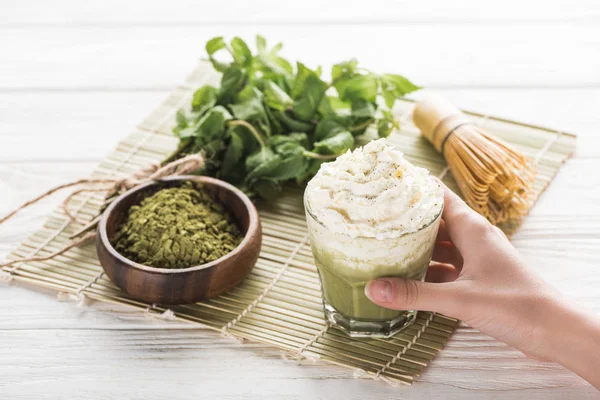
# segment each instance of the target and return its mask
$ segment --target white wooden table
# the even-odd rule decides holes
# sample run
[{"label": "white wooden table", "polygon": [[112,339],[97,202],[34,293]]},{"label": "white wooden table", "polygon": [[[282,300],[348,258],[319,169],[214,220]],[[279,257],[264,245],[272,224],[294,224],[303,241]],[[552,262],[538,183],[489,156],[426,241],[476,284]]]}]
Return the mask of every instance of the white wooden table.
[{"label": "white wooden table", "polygon": [[[537,205],[513,242],[546,278],[574,299],[600,312],[600,256],[600,134],[600,3],[594,1],[550,0],[538,3],[514,0],[491,4],[475,0],[435,1],[343,0],[287,2],[278,0],[201,2],[196,0],[79,2],[75,0],[3,0],[0,6],[0,214],[53,185],[87,174],[98,160],[172,89],[196,63],[208,38],[217,35],[251,37],[258,31],[272,41],[284,41],[286,55],[314,66],[353,57],[374,70],[404,73],[419,84],[439,90],[463,108],[561,129],[580,135],[578,150]],[[312,399],[428,399],[432,398],[555,399],[592,399],[600,394],[575,375],[555,365],[533,361],[499,343],[462,327],[416,385],[394,388],[380,382],[353,379],[351,370],[320,364],[301,366],[282,360],[278,351],[263,345],[238,346],[196,325],[162,322],[128,308],[95,303],[81,307],[57,301],[56,294],[16,284],[0,286],[0,399],[76,398],[123,399],[137,398]],[[0,258],[41,225],[45,215],[61,200],[57,197],[22,214],[0,229]]]}]

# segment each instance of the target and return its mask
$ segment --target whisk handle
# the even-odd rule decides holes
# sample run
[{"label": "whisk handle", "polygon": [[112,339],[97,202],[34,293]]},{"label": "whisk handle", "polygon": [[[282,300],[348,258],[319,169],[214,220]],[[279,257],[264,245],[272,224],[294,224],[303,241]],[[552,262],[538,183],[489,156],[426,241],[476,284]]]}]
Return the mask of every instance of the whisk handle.
[{"label": "whisk handle", "polygon": [[416,104],[413,114],[413,120],[416,126],[420,129],[422,133],[434,146],[441,154],[443,149],[443,145],[447,136],[453,132],[459,126],[469,123],[467,116],[450,102],[441,96],[436,94],[430,94]]}]

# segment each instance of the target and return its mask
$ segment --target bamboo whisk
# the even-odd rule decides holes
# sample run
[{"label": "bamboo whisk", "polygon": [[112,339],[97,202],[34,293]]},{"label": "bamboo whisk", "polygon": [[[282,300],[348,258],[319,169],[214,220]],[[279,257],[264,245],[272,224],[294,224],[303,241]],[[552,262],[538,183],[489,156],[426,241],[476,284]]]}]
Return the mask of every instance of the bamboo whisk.
[{"label": "bamboo whisk", "polygon": [[416,104],[413,114],[413,121],[423,134],[444,157],[467,203],[494,224],[523,217],[527,212],[533,200],[532,184],[536,173],[535,168],[526,157],[500,140],[486,133],[469,121],[466,115],[445,99],[437,95],[431,95]]}]

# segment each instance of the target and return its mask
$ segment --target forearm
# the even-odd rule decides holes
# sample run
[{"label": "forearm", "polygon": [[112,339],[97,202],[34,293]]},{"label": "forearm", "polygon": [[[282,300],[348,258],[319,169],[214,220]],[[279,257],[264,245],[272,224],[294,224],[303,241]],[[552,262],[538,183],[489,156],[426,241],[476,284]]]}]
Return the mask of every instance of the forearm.
[{"label": "forearm", "polygon": [[557,304],[551,315],[546,328],[547,344],[547,358],[560,364],[566,368],[576,373],[600,390],[600,316],[570,303]]}]

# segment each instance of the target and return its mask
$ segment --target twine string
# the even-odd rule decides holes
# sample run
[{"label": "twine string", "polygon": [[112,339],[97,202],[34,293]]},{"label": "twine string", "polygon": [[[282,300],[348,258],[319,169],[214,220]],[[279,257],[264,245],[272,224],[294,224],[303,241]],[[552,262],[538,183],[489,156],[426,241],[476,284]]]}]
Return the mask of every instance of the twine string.
[{"label": "twine string", "polygon": [[[37,254],[63,232],[63,231],[69,224],[71,220],[67,220],[43,242],[35,248],[28,254],[27,258],[33,257]],[[11,279],[19,267],[19,264],[15,264],[15,265],[12,269],[8,271]],[[82,202],[75,212],[76,213],[87,203],[87,199],[86,201]],[[0,264],[0,268],[4,268],[4,264]],[[91,196],[88,197],[91,198]]]},{"label": "twine string", "polygon": [[81,227],[82,228],[78,229],[72,234],[68,236],[68,239],[72,239],[76,237],[78,237],[83,233],[87,231],[92,227],[96,225],[100,220],[102,216],[102,214],[100,214],[97,216],[89,222]]},{"label": "twine string", "polygon": [[[67,293],[63,292],[59,292],[56,297],[61,301],[75,300],[77,302],[77,306],[82,306],[85,302],[86,297],[83,292],[88,289],[100,279],[104,276],[104,271],[101,271],[89,280],[85,282],[76,290],[74,294]],[[93,236],[96,237],[95,233]]]},{"label": "twine string", "polygon": [[13,278],[11,274],[0,269],[0,283],[6,283],[6,284],[11,282]]},{"label": "twine string", "polygon": [[86,179],[81,179],[68,183],[59,185],[55,187],[48,190],[42,194],[26,202],[0,219],[0,224],[4,223],[15,215],[21,210],[30,206],[36,203],[58,191],[71,187],[83,184],[109,183],[113,180],[105,179],[94,179],[84,178]]},{"label": "twine string", "polygon": [[234,326],[257,306],[281,278],[288,268],[291,262],[295,257],[303,246],[308,242],[308,235],[305,235],[298,245],[292,251],[280,270],[265,289],[259,294],[256,299],[249,304],[243,311],[221,328],[221,335],[236,338],[227,331]]},{"label": "twine string", "polygon": [[[77,190],[69,195],[63,202],[61,207],[65,212],[70,221],[77,221],[76,215],[69,211],[69,204],[75,196],[83,192],[92,192],[105,191],[109,190],[113,193],[121,193],[132,188],[148,182],[176,174],[180,175],[185,174],[202,167],[204,164],[204,158],[198,154],[192,154],[172,162],[162,167],[157,164],[153,164],[127,177],[119,179],[80,179],[70,183],[60,185],[47,191],[41,195],[25,203],[0,220],[0,224],[2,224],[21,210],[41,200],[62,189],[84,184],[99,184],[97,183],[111,184],[111,187],[86,188]],[[176,170],[181,167],[179,171]]]},{"label": "twine string", "polygon": [[[117,300],[122,302],[120,303],[123,303],[122,299],[123,299],[120,295],[119,298],[122,300]],[[379,377],[382,379],[383,379],[387,378],[384,376]],[[165,311],[165,314],[167,311],[171,311],[169,310]],[[310,353],[312,352],[308,352],[306,353]],[[60,232],[59,231],[59,233],[60,233]],[[259,290],[260,290],[260,289],[259,288]],[[112,292],[111,291],[111,293],[112,293]],[[106,298],[105,299],[106,301]],[[154,306],[154,305],[153,304],[153,306]],[[315,340],[315,342],[316,342],[316,341]],[[313,343],[314,345],[314,342]],[[308,347],[308,346],[307,345],[307,347]]]},{"label": "twine string", "polygon": [[[557,131],[555,135],[550,139],[548,141],[536,155],[533,162],[537,166],[542,157],[546,154],[553,144],[557,142],[564,133],[561,131]],[[481,121],[477,125],[479,128],[484,129],[491,117],[487,114],[483,116]]]},{"label": "twine string", "polygon": [[77,219],[77,216],[72,214],[69,209],[69,205],[73,198],[79,194],[85,192],[95,192],[110,191],[106,197],[110,197],[117,193],[120,193],[133,187],[142,179],[147,177],[153,173],[159,168],[158,164],[154,163],[135,172],[129,176],[121,179],[108,179],[103,183],[108,183],[111,185],[107,187],[89,188],[85,188],[75,191],[66,197],[61,206],[65,214],[73,221],[84,224],[88,221],[82,221]]},{"label": "twine string", "polygon": [[109,188],[101,187],[99,188],[85,188],[79,189],[73,192],[67,196],[60,206],[65,214],[69,219],[70,221],[79,223],[80,224],[85,224],[89,221],[80,220],[77,215],[71,213],[69,206],[70,203],[75,196],[83,193],[92,192],[96,192],[109,190]]},{"label": "twine string", "polygon": [[94,284],[100,279],[104,276],[104,271],[102,271],[98,273],[98,274],[88,281],[83,283],[76,291],[75,295],[79,295],[82,293]]},{"label": "twine string", "polygon": [[326,334],[330,326],[327,322],[324,327],[319,331],[310,339],[303,344],[298,350],[295,355],[297,358],[301,358],[303,355],[304,351],[305,351],[316,342]]},{"label": "twine string", "polygon": [[32,262],[45,261],[56,257],[63,254],[69,250],[75,247],[79,247],[84,245],[88,243],[93,240],[96,236],[95,232],[91,232],[76,240],[71,242],[60,249],[47,255],[43,256],[38,256],[32,255],[17,259],[13,260],[0,264],[0,267],[4,268],[12,266],[14,267],[7,272],[12,275],[18,268],[18,266],[14,266],[13,265],[23,262]]},{"label": "twine string", "polygon": [[176,320],[176,315],[172,310],[168,308],[161,312],[158,310],[156,302],[148,305],[144,311],[144,314],[156,319],[165,320]]},{"label": "twine string", "polygon": [[[176,174],[184,174],[194,170],[200,168],[204,165],[204,158],[198,154],[193,154],[172,162],[160,168],[151,168],[155,171],[146,178],[138,178],[139,174],[133,174],[134,178],[130,177],[114,180],[112,182],[119,193],[123,190],[129,189],[131,185],[137,186],[144,183]],[[31,255],[0,264],[0,267],[8,267],[21,262],[42,261],[48,260],[64,253],[72,248],[82,246],[96,237],[95,232],[89,232],[81,238],[70,243],[58,250],[46,256],[39,256]],[[9,273],[13,273],[18,269],[14,267]],[[146,173],[149,168],[143,169]],[[60,185],[66,187],[73,185]],[[13,211],[12,215],[16,214]]]},{"label": "twine string", "polygon": [[432,321],[435,315],[436,314],[432,312],[426,320],[422,327],[420,328],[410,342],[403,348],[391,359],[373,375],[375,379],[383,379],[382,374],[394,364],[413,347],[416,343],[420,337],[428,327]]},{"label": "twine string", "polygon": [[155,311],[156,309],[156,303],[151,303],[153,304],[147,304],[149,305],[145,308],[144,313],[145,313],[149,314],[151,311]]},{"label": "twine string", "polygon": [[[32,257],[34,256],[63,232],[66,227],[70,224],[71,220],[67,218],[46,240],[29,253],[27,257]],[[138,142],[122,161],[118,164],[114,170],[110,172],[113,175],[123,167],[148,139],[151,135],[146,135],[143,139]],[[87,203],[94,195],[90,194],[83,200],[73,213],[76,215]],[[11,278],[18,269],[19,265],[16,265],[9,271]],[[7,221],[4,218],[1,222]],[[9,218],[13,215],[9,214]],[[0,268],[2,268],[1,263]]]},{"label": "twine string", "polygon": [[555,143],[559,140],[563,133],[562,131],[559,131],[552,139],[548,140],[548,141],[544,146],[537,154],[534,160],[534,164],[538,166],[539,162],[542,158],[548,151],[554,143]]},{"label": "twine string", "polygon": [[[109,172],[109,175],[116,175],[122,167],[128,163],[131,159],[153,135],[149,134],[145,134],[145,136],[135,144],[121,161],[116,165],[114,169]],[[72,222],[70,218],[67,218],[64,223],[59,226],[56,231],[48,237],[45,241],[30,252],[27,257],[32,257],[34,256],[63,232],[66,227]],[[188,97],[184,96],[180,100],[170,111],[165,113],[164,117],[157,123],[157,127],[159,127],[170,118],[171,118],[178,108],[188,101]],[[75,209],[71,215],[77,215],[83,208],[93,197],[93,193],[90,193],[87,197],[83,199],[79,206]],[[25,207],[22,206],[13,212],[0,219],[0,225],[19,211]],[[18,268],[18,264],[9,271],[10,278],[10,280]],[[0,268],[2,268],[2,264],[0,264]],[[5,281],[9,279],[3,278]]]}]

